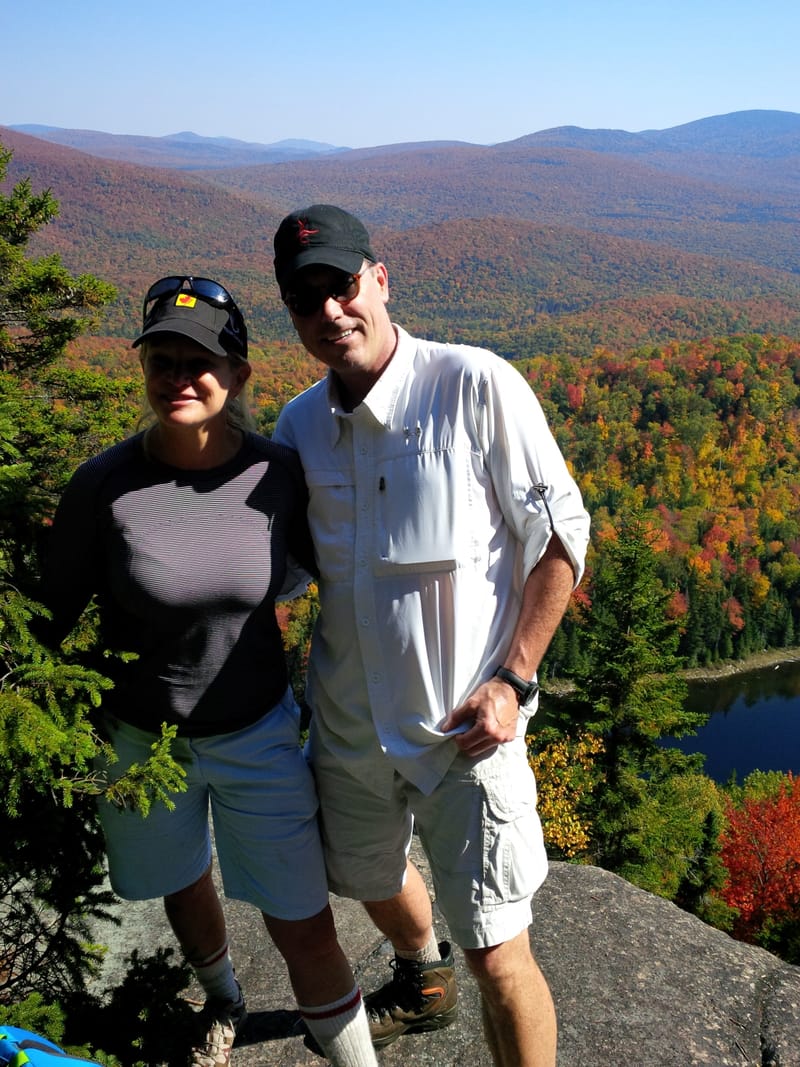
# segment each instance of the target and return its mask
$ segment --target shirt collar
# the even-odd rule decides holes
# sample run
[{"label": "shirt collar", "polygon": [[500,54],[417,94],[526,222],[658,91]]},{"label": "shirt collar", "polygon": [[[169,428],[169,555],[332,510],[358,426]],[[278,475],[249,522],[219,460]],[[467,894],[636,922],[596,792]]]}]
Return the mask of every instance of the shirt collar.
[{"label": "shirt collar", "polygon": [[346,411],[341,403],[335,374],[329,370],[326,384],[328,401],[332,417],[332,445],[337,444],[341,436],[342,420],[348,419],[361,410],[366,410],[387,429],[391,428],[399,394],[411,367],[416,349],[413,339],[403,328],[393,323],[393,327],[397,336],[397,344],[393,355],[383,372],[363,401],[351,412]]},{"label": "shirt collar", "polygon": [[413,340],[407,332],[397,325],[393,324],[397,337],[397,344],[392,358],[379,378],[362,403],[371,413],[375,419],[387,429],[391,428],[399,396],[411,369],[416,348]]}]

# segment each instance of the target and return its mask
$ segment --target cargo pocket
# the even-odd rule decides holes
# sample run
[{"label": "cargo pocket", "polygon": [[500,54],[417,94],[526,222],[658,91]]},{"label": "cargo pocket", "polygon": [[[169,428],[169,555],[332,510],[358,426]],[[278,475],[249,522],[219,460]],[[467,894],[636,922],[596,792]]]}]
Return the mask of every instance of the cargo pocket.
[{"label": "cargo pocket", "polygon": [[519,768],[507,775],[496,775],[481,783],[484,805],[484,871],[480,897],[484,906],[517,901],[529,897],[542,881],[542,867],[546,862],[540,824],[536,808],[535,782],[531,772],[529,781]]}]

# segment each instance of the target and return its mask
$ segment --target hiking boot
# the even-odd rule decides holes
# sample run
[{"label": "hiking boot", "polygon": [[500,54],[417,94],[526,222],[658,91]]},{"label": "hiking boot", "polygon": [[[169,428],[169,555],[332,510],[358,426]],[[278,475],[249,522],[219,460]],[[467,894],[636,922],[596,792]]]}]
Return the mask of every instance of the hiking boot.
[{"label": "hiking boot", "polygon": [[453,1023],[457,1016],[457,989],[452,951],[449,942],[440,942],[439,949],[442,958],[437,962],[421,963],[396,957],[390,964],[394,972],[392,980],[365,998],[365,1002],[373,1045],[376,1049],[384,1047],[406,1033],[426,1032],[443,1028]]},{"label": "hiking boot", "polygon": [[198,1016],[196,1027],[197,1043],[193,1045],[188,1064],[192,1067],[228,1067],[236,1036],[246,1022],[247,1014],[245,1002],[240,990],[240,995],[237,1001],[224,1002],[209,998]]}]

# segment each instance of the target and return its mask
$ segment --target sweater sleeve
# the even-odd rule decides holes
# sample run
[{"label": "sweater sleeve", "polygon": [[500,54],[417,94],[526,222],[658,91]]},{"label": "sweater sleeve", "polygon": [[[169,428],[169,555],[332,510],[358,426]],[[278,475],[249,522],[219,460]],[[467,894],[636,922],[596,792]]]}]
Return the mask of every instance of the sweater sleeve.
[{"label": "sweater sleeve", "polygon": [[45,541],[40,599],[51,613],[52,619],[43,629],[42,638],[46,643],[55,647],[69,634],[98,588],[98,570],[100,552],[93,484],[88,465],[83,465],[75,474],[65,490],[57,507],[49,534]]},{"label": "sweater sleeve", "polygon": [[308,522],[308,491],[299,457],[295,450],[285,445],[273,442],[273,446],[289,470],[294,488],[294,506],[291,517],[289,533],[289,557],[287,571],[291,572],[284,585],[283,596],[287,594],[287,583],[291,588],[297,585],[298,573],[304,573],[306,586],[308,577],[317,578],[319,573]]}]

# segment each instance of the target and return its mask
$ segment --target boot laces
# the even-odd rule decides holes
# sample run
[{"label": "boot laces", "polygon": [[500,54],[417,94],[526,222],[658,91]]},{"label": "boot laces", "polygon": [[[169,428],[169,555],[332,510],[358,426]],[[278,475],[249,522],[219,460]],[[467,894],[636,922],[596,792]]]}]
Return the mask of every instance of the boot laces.
[{"label": "boot laces", "polygon": [[426,999],[423,994],[424,976],[422,969],[411,961],[394,959],[389,962],[394,973],[391,981],[386,984],[369,999],[369,1014],[378,1017],[384,1014],[392,1015],[392,1009],[399,1008],[405,1011],[420,1011],[425,1007]]}]

